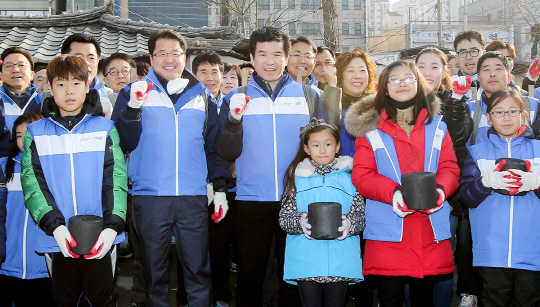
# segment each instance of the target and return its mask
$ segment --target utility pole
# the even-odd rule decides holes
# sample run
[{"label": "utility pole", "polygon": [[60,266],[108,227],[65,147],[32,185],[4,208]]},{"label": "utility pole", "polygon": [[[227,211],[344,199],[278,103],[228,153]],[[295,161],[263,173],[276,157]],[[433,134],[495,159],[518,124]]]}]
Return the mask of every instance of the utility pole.
[{"label": "utility pole", "polygon": [[75,7],[74,0],[72,0],[70,1],[71,7],[71,13],[74,13],[75,11]]},{"label": "utility pole", "polygon": [[438,0],[437,2],[437,6],[438,24],[438,46],[443,47],[442,30],[442,15],[441,0]]}]

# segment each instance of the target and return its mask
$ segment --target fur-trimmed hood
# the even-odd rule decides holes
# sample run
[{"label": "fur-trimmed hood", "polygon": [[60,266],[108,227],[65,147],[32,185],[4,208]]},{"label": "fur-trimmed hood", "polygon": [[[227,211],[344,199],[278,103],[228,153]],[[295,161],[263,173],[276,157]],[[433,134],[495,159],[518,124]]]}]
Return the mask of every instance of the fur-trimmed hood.
[{"label": "fur-trimmed hood", "polygon": [[[303,161],[298,164],[295,170],[295,176],[302,177],[308,177],[312,176],[315,172],[315,167],[311,163],[309,158],[305,158]],[[337,163],[333,167],[334,171],[335,170],[345,169],[347,166],[352,172],[353,164],[353,158],[348,156],[341,156],[337,158]]]},{"label": "fur-trimmed hood", "polygon": [[[351,105],[351,107],[347,110],[344,121],[347,132],[354,137],[360,137],[364,135],[368,132],[377,128],[377,126],[380,121],[380,116],[374,106],[374,101],[376,94],[372,94],[363,98],[357,102]],[[433,108],[434,114],[439,114],[441,109],[441,100],[435,95],[429,95],[433,97],[431,104]]]}]

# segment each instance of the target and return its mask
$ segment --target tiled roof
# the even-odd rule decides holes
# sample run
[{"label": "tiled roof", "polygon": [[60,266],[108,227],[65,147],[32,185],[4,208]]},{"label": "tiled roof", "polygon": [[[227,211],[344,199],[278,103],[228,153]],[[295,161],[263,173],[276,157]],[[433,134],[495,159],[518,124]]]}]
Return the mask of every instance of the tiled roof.
[{"label": "tiled roof", "polygon": [[85,33],[93,35],[98,41],[102,51],[101,58],[105,58],[116,52],[122,52],[134,57],[149,55],[147,48],[148,36],[157,29],[168,29],[179,32],[186,39],[188,51],[211,49],[223,55],[228,55],[242,59],[246,59],[248,54],[241,54],[233,51],[233,47],[240,41],[240,36],[232,31],[230,27],[208,27],[198,28],[174,26],[119,18],[110,14],[113,7],[106,5],[91,10],[57,15],[35,16],[0,16],[0,51],[12,46],[19,46],[29,51],[34,58],[35,62],[48,62],[60,53],[61,45],[64,40],[73,33]]}]

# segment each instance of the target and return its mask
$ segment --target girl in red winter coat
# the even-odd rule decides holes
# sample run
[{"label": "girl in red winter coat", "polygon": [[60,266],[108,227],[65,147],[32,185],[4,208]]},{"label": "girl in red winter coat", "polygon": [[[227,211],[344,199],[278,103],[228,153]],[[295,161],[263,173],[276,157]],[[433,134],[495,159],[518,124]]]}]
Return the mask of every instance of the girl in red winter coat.
[{"label": "girl in red winter coat", "polygon": [[[379,90],[375,97],[367,97],[351,106],[346,115],[345,124],[348,132],[356,137],[352,182],[366,199],[366,228],[363,235],[366,240],[363,275],[377,275],[379,280],[378,298],[382,307],[391,306],[401,307],[404,299],[404,284],[409,283],[412,306],[433,306],[432,300],[434,276],[453,272],[453,255],[450,240],[450,207],[445,201],[446,195],[452,195],[458,187],[459,172],[452,142],[440,113],[440,101],[431,91],[430,87],[414,65],[399,61],[389,65],[382,73],[379,79]],[[437,193],[438,197],[437,206],[433,209],[418,211],[409,210],[403,200],[401,189],[401,175],[409,172],[431,172],[436,174]]]}]

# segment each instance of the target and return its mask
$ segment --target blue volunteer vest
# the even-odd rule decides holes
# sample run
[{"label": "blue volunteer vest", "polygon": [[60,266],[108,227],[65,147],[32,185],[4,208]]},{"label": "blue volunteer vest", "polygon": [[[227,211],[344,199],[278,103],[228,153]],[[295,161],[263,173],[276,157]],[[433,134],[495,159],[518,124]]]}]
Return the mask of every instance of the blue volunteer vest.
[{"label": "blue volunteer vest", "polygon": [[[49,117],[32,123],[27,126],[36,146],[45,179],[58,208],[64,217],[67,225],[69,222],[69,218],[75,215],[94,215],[102,217],[102,190],[103,174],[106,139],[114,126],[114,122],[103,117],[87,115],[70,131]],[[38,229],[36,241],[36,251],[43,253],[60,252],[54,237],[46,235],[43,230]],[[122,233],[117,235],[114,244],[118,244],[126,238]]]},{"label": "blue volunteer vest", "polygon": [[[401,242],[403,235],[403,218],[401,218],[393,212],[392,205],[374,200],[367,199],[365,212],[366,216],[366,227],[364,231],[364,239],[393,242]],[[393,180],[395,182],[401,185],[401,174],[399,162],[394,144],[393,137],[378,129],[375,129],[364,135],[371,145],[374,152],[377,165],[378,173]],[[425,146],[424,171],[429,172],[436,173],[438,168],[441,147],[446,134],[447,129],[446,125],[442,120],[442,115],[438,115],[433,118],[431,123],[425,125]],[[449,219],[450,207],[445,200],[445,205],[439,210],[434,213],[429,215],[429,219],[432,225],[436,242],[450,238],[450,223]]]},{"label": "blue volunteer vest", "polygon": [[[362,271],[362,264],[360,250],[360,239],[358,235],[349,237],[343,240],[308,240],[304,234],[293,235],[287,234],[286,245],[284,272],[284,280],[289,283],[296,284],[292,279],[326,276],[335,276],[363,280]],[[309,177],[295,177],[297,206],[299,212],[308,212],[308,204],[316,202],[339,202],[342,206],[342,215],[349,212],[356,190],[352,183],[349,167],[339,170],[335,170],[323,177],[316,173]]]}]

